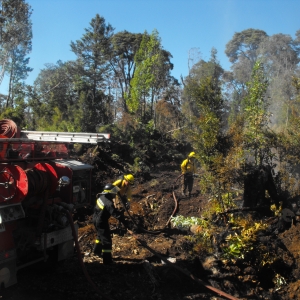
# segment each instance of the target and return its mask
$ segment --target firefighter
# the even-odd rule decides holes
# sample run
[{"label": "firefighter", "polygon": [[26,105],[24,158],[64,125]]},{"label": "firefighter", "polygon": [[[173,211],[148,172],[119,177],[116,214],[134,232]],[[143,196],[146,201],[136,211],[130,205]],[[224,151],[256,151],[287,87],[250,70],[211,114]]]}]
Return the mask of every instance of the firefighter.
[{"label": "firefighter", "polygon": [[186,194],[186,190],[188,190],[189,196],[190,198],[193,186],[194,178],[194,174],[196,173],[195,158],[195,152],[191,152],[186,159],[182,162],[181,167],[182,172],[183,176],[182,191],[182,195],[185,196]]},{"label": "firefighter", "polygon": [[119,188],[110,184],[106,184],[104,188],[103,192],[97,195],[96,205],[94,209],[93,219],[93,223],[96,229],[97,233],[97,238],[94,247],[93,251],[95,255],[101,256],[102,253],[103,260],[103,264],[112,264],[112,241],[110,229],[108,220],[111,216],[115,218],[121,222],[128,229],[128,225],[125,219],[123,214],[118,211],[114,206],[113,199],[118,192]]},{"label": "firefighter", "polygon": [[128,211],[130,208],[130,203],[132,194],[131,185],[135,184],[134,183],[134,176],[131,174],[126,174],[128,175],[124,175],[121,179],[116,180],[113,184],[113,185],[118,187],[120,190],[117,195],[114,201],[115,205],[118,209],[122,209],[123,207],[123,205],[119,202],[122,201]]}]

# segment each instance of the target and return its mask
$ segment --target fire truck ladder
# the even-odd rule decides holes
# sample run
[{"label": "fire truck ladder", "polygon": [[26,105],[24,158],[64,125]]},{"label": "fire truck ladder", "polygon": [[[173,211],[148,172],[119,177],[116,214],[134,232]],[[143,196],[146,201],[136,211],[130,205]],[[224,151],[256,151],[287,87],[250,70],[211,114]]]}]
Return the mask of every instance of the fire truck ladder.
[{"label": "fire truck ladder", "polygon": [[21,131],[21,135],[28,138],[29,139],[37,141],[56,142],[82,143],[98,144],[100,142],[105,142],[109,141],[110,137],[110,134],[106,133],[89,133],[67,132],[54,132],[32,131]]}]

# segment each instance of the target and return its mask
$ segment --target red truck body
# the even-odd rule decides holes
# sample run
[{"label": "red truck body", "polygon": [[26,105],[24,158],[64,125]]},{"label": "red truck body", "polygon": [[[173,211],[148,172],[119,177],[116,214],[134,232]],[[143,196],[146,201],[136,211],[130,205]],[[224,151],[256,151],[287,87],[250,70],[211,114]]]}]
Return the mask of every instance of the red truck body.
[{"label": "red truck body", "polygon": [[[65,212],[73,213],[78,208],[92,205],[91,192],[91,174],[93,166],[86,164],[74,159],[70,159],[69,153],[70,145],[77,143],[90,143],[95,144],[109,140],[110,134],[79,133],[41,132],[21,131],[14,128],[12,136],[4,133],[9,126],[17,127],[11,120],[1,120],[0,125],[0,287],[9,287],[17,282],[17,273],[19,269],[39,261],[46,261],[53,256],[58,262],[74,255],[74,238],[70,222]],[[78,229],[75,223],[76,232]]]}]

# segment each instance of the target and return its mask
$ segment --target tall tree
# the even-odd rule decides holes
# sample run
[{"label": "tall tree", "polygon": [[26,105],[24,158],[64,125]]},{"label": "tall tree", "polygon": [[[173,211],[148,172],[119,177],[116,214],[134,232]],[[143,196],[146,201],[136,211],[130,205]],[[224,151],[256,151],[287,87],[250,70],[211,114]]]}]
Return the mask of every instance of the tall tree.
[{"label": "tall tree", "polygon": [[127,31],[123,31],[113,35],[111,40],[112,44],[112,49],[109,60],[114,74],[113,81],[115,81],[111,84],[111,88],[114,88],[116,92],[116,96],[120,90],[119,96],[120,94],[121,104],[122,109],[126,114],[128,111],[126,101],[126,97],[130,92],[130,81],[132,80],[136,65],[134,59],[135,54],[139,48],[143,35],[139,33],[137,34],[131,33]]},{"label": "tall tree", "polygon": [[156,129],[163,133],[168,132],[173,132],[173,130],[179,128],[183,122],[183,119],[181,111],[181,99],[182,89],[178,86],[176,82],[170,84],[168,88],[164,91],[163,96],[157,103],[155,107],[156,125]]},{"label": "tall tree", "polygon": [[[41,70],[33,85],[33,89],[30,93],[29,102],[32,109],[36,125],[39,129],[47,127],[52,124],[54,126],[50,130],[63,131],[77,131],[69,125],[74,123],[74,116],[72,112],[75,109],[81,109],[78,105],[78,96],[75,89],[74,76],[72,73],[72,62],[68,62],[64,63],[59,61],[55,64],[47,64],[44,69]],[[53,120],[58,112],[61,117],[60,125],[56,129],[57,125]]]},{"label": "tall tree", "polygon": [[202,59],[193,65],[190,71],[188,76],[184,79],[184,87],[182,101],[183,108],[182,109],[183,113],[186,115],[186,119],[191,119],[192,115],[193,116],[198,118],[200,116],[199,111],[197,104],[192,94],[193,89],[190,88],[195,85],[198,86],[200,82],[206,78],[211,77],[213,81],[219,85],[221,81],[222,76],[224,72],[223,68],[220,65],[217,59],[217,51],[214,47],[211,50],[211,56],[208,62]]},{"label": "tall tree", "polygon": [[191,71],[191,76],[186,77],[184,92],[186,101],[193,103],[193,108],[198,111],[194,112],[192,119],[195,125],[190,131],[191,139],[201,158],[203,164],[208,163],[213,160],[214,154],[218,147],[219,139],[222,134],[223,115],[225,110],[224,101],[221,91],[221,78],[222,70],[216,57],[216,53],[215,49],[212,49],[210,61],[206,62],[202,60],[199,63],[195,64]]},{"label": "tall tree", "polygon": [[271,99],[270,108],[273,113],[272,120],[273,128],[279,128],[287,125],[291,110],[291,102],[294,97],[294,89],[292,86],[292,78],[295,74],[299,61],[299,47],[300,43],[293,39],[290,35],[280,34],[275,34],[267,39],[261,44],[259,49],[262,63],[264,63],[266,75],[268,76],[269,82],[268,93]]},{"label": "tall tree", "polygon": [[[19,47],[18,48],[12,51],[12,57],[10,62],[7,67],[7,71],[9,72],[9,90],[7,98],[7,106],[13,107],[15,98],[19,94],[20,90],[17,88],[21,85],[25,86],[24,85],[24,81],[27,77],[29,72],[33,70],[32,68],[28,66],[29,62],[29,57],[26,57],[26,49]],[[21,91],[22,95],[23,91]]]},{"label": "tall tree", "polygon": [[253,67],[260,54],[260,46],[268,37],[265,31],[250,28],[240,32],[236,32],[233,37],[226,45],[225,53],[232,64],[230,72],[226,72],[223,77],[227,91],[227,98],[232,101],[232,107],[230,121],[234,121],[238,112],[243,111],[244,107],[243,100],[246,94],[246,83],[250,80]]},{"label": "tall tree", "polygon": [[220,200],[222,194],[230,184],[230,173],[228,170],[226,157],[229,147],[224,129],[223,115],[226,110],[225,103],[222,94],[221,76],[222,70],[216,58],[216,52],[213,48],[210,61],[206,62],[202,60],[192,68],[192,74],[185,79],[184,95],[185,101],[192,103],[191,107],[197,111],[191,111],[192,115],[190,118],[191,125],[185,131],[197,154],[197,158],[201,165],[202,172],[200,183],[200,187],[203,192],[210,192]]},{"label": "tall tree", "polygon": [[267,35],[264,31],[250,28],[243,31],[235,33],[232,39],[226,44],[226,48],[225,53],[229,58],[230,62],[234,63],[243,58],[251,62],[252,66],[254,65],[257,60],[258,56],[258,52],[257,51],[259,47],[260,43],[262,43],[267,36]]},{"label": "tall tree", "polygon": [[174,66],[170,63],[171,54],[162,48],[160,39],[156,30],[154,30],[150,36],[145,32],[139,49],[135,56],[136,68],[133,79],[131,81],[131,87],[130,94],[127,101],[129,107],[131,111],[136,112],[139,108],[139,114],[142,120],[147,121],[147,118],[153,118],[154,106],[155,101],[157,101],[161,93],[168,85],[171,79],[170,72]]},{"label": "tall tree", "polygon": [[[106,123],[111,113],[107,110],[109,106],[104,101],[112,98],[110,97],[102,97],[109,91],[108,87],[111,79],[111,69],[109,62],[110,52],[112,51],[111,40],[114,29],[110,24],[106,24],[105,19],[98,14],[91,20],[89,28],[85,29],[85,33],[80,40],[71,43],[71,49],[77,57],[77,68],[83,84],[76,87],[79,88],[82,86],[82,91],[78,91],[85,94],[85,96],[80,95],[85,99],[84,101],[90,102],[83,106],[89,109],[96,109],[97,115],[93,117],[94,126],[92,127],[95,129],[100,119]],[[93,114],[88,114],[89,115],[95,115]]]},{"label": "tall tree", "polygon": [[13,99],[16,92],[15,88],[22,80],[26,79],[28,74],[32,69],[28,67],[29,59],[25,57],[31,50],[32,26],[30,18],[32,13],[31,6],[24,1],[26,0],[0,0],[0,21],[1,25],[0,40],[0,63],[1,67],[0,80],[0,85],[6,72],[9,76],[9,93],[7,100],[6,107],[13,106]]},{"label": "tall tree", "polygon": [[272,145],[270,142],[269,125],[270,120],[269,103],[266,97],[266,93],[268,85],[268,82],[265,75],[263,64],[258,60],[254,66],[250,81],[247,83],[248,93],[245,100],[245,110],[244,114],[245,118],[244,135],[244,147],[245,151],[250,153],[250,158],[254,156],[255,165],[260,165],[264,163],[268,163],[271,161],[272,157],[271,149]]}]

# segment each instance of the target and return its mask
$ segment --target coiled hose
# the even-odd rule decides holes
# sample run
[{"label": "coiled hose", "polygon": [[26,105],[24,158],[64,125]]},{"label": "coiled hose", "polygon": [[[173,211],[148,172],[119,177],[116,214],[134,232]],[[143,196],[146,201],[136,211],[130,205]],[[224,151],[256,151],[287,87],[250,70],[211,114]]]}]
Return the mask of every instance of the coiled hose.
[{"label": "coiled hose", "polygon": [[1,135],[8,138],[19,137],[19,131],[17,126],[14,121],[13,121],[9,119],[2,119],[4,120],[0,120],[0,135]]}]

